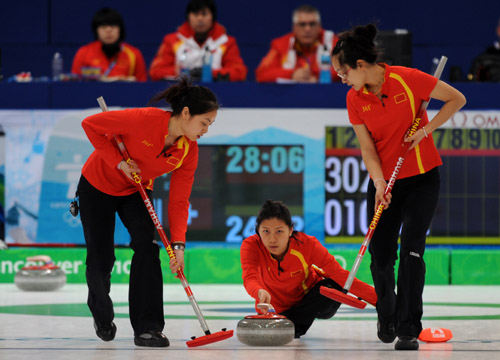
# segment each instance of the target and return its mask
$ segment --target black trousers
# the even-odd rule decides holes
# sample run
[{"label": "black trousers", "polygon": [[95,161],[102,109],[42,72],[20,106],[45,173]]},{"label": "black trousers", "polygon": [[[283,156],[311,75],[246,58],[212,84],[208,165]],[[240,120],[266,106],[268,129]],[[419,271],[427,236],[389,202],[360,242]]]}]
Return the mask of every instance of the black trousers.
[{"label": "black trousers", "polygon": [[324,286],[342,291],[342,287],[334,281],[330,279],[323,279],[316,284],[302,299],[297,305],[282,312],[281,315],[285,316],[294,323],[296,337],[304,335],[310,327],[315,319],[328,319],[334,316],[341,304],[320,294],[320,287]]},{"label": "black trousers", "polygon": [[[82,175],[78,187],[80,214],[87,248],[86,267],[86,277],[88,288],[88,305],[95,321],[99,324],[109,324],[114,318],[113,304],[110,297],[111,275],[115,260],[114,243],[115,217],[117,212],[131,237],[130,245],[134,252],[131,263],[129,286],[129,307],[130,319],[135,336],[150,330],[162,331],[164,327],[163,294],[163,284],[158,245],[154,240],[154,225],[149,215],[139,192],[126,196],[112,196],[95,189]],[[147,192],[150,197],[152,192]]]},{"label": "black trousers", "polygon": [[[403,179],[397,180],[392,191],[392,200],[388,209],[384,210],[372,238],[369,248],[371,256],[371,271],[378,299],[377,304],[378,319],[383,322],[394,322],[397,336],[405,335],[418,337],[422,329],[421,319],[423,311],[422,296],[425,279],[425,266],[424,257],[426,238],[426,234],[430,226],[439,199],[440,178],[438,168],[434,168],[427,173]],[[369,222],[374,216],[375,188],[371,180],[368,185],[367,198],[367,210]],[[400,258],[397,282],[397,295],[395,291],[395,276],[394,269],[398,254],[398,239],[400,235]]]}]

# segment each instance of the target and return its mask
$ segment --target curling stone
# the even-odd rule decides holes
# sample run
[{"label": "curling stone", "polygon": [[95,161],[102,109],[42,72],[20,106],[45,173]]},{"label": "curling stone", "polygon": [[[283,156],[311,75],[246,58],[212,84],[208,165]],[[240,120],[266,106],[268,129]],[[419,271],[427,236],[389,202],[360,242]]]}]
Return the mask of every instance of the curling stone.
[{"label": "curling stone", "polygon": [[257,346],[279,346],[284,345],[294,340],[295,330],[293,322],[282,315],[271,312],[263,315],[250,315],[246,317],[238,322],[236,332],[238,340],[246,345]]},{"label": "curling stone", "polygon": [[28,258],[28,261],[36,261],[41,260],[45,263],[41,265],[25,266],[16,273],[14,280],[17,287],[22,290],[27,291],[51,291],[58,290],[66,284],[66,275],[64,271],[57,266],[46,256],[42,256],[40,257],[36,257]]}]

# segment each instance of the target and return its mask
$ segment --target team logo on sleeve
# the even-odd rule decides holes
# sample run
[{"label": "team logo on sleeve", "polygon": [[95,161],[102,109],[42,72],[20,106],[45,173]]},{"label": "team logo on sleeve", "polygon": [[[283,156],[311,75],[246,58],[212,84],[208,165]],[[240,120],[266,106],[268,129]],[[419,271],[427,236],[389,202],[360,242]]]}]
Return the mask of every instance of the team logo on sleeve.
[{"label": "team logo on sleeve", "polygon": [[371,110],[371,105],[369,104],[365,105],[362,106],[362,111],[365,112],[367,112]]}]

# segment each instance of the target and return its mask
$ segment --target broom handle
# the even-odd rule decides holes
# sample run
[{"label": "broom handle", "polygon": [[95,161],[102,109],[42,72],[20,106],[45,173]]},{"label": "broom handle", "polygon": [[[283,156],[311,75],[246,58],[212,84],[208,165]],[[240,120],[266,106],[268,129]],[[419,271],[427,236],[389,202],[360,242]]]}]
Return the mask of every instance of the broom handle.
[{"label": "broom handle", "polygon": [[[133,173],[133,177],[144,203],[165,247],[165,248],[170,259],[176,259],[175,254],[172,248],[169,240],[165,233],[160,221],[148,196],[142,184],[140,175]],[[177,273],[177,275],[181,282],[196,315],[204,332],[207,335],[211,334],[207,324],[184,274],[183,270],[180,266]],[[120,135],[113,135],[115,141],[125,161],[129,164],[131,158]],[[103,112],[108,111],[108,109],[103,97],[101,95],[97,100]]]},{"label": "broom handle", "polygon": [[[348,277],[344,285],[344,293],[347,293],[350,289],[365,253],[368,247],[374,232],[384,209],[384,205],[380,203],[370,223],[369,228],[361,247],[358,253]],[[384,192],[384,197],[391,192],[409,149],[411,142],[406,142],[398,159],[397,163]],[[411,136],[418,130],[421,119],[428,106],[430,99],[423,102],[410,128],[408,135]],[[442,56],[435,70],[434,76],[439,79],[441,75],[447,60],[447,56]]]}]

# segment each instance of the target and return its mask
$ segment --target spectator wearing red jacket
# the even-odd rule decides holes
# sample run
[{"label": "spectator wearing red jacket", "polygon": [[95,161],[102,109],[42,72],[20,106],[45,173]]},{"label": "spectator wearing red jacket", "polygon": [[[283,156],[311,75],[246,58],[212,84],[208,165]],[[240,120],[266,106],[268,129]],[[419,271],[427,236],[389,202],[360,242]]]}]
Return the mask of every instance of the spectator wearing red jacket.
[{"label": "spectator wearing red jacket", "polygon": [[138,81],[143,82],[147,80],[147,76],[146,65],[142,54],[140,50],[124,41],[125,37],[125,25],[122,17],[116,10],[109,8],[103,8],[94,15],[92,22],[92,29],[95,39],[95,41],[81,47],[77,52],[74,58],[71,73],[79,75],[84,79],[88,79],[106,81]]},{"label": "spectator wearing red jacket", "polygon": [[[257,82],[284,82],[317,83],[319,79],[321,59],[322,55],[326,52],[330,54],[337,41],[337,37],[333,31],[322,29],[320,14],[317,8],[309,5],[303,5],[295,9],[292,16],[293,32],[275,39],[271,43],[271,48],[267,54],[261,61],[256,71],[256,78]],[[332,81],[339,81],[334,69],[330,66],[331,77]]]},{"label": "spectator wearing red jacket", "polygon": [[[256,300],[256,304],[271,304],[277,312],[285,316],[294,323],[296,339],[305,334],[316,318],[327,319],[335,315],[340,303],[323,296],[319,292],[321,285],[342,291],[349,274],[316,238],[294,230],[290,212],[286,205],[279,201],[267,200],[263,205],[257,217],[256,224],[256,234],[244,239],[240,249],[243,283],[248,294]],[[350,290],[354,294],[375,306],[377,298],[373,287],[359,280],[355,279]],[[326,279],[313,269],[313,265],[322,269],[327,275]]]},{"label": "spectator wearing red jacket", "polygon": [[246,79],[247,69],[243,61],[235,38],[227,35],[225,28],[216,21],[216,7],[213,0],[191,0],[186,9],[186,22],[181,25],[176,32],[166,35],[149,69],[149,73],[152,80],[173,80],[182,73],[189,73],[195,80],[200,78],[204,55],[210,52],[211,58],[212,77],[216,81],[242,81]]}]

